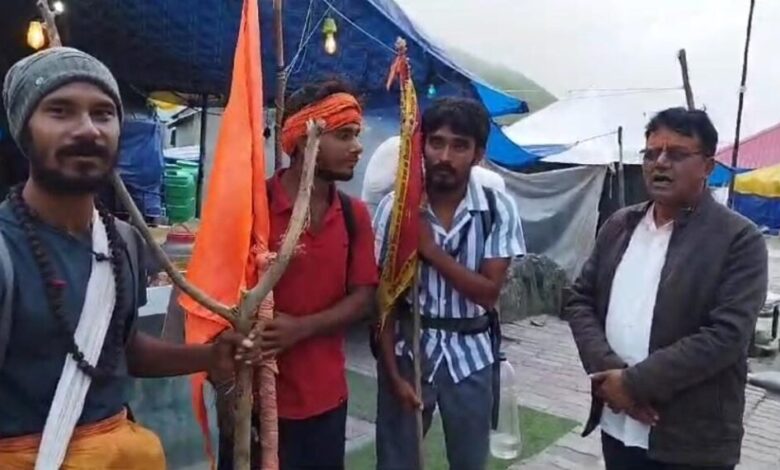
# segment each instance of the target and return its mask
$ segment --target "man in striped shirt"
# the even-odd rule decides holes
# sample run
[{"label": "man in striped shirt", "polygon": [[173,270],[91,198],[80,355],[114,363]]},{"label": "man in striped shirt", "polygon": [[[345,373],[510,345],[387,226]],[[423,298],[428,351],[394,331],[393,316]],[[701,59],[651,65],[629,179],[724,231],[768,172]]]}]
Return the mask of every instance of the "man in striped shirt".
[{"label": "man in striped shirt", "polygon": [[[515,205],[505,193],[482,187],[472,175],[472,169],[483,158],[490,127],[489,118],[484,108],[476,101],[459,98],[447,98],[436,101],[422,116],[427,205],[420,215],[422,224],[418,250],[421,260],[419,302],[423,325],[421,340],[423,382],[422,396],[417,396],[412,385],[412,363],[409,344],[410,297],[400,305],[380,338],[377,444],[378,469],[413,469],[418,466],[414,410],[422,407],[425,431],[430,427],[433,412],[438,404],[444,428],[450,469],[484,469],[487,459],[492,406],[492,364],[496,361],[489,331],[488,313],[494,309],[511,259],[525,253],[520,221]],[[389,221],[394,195],[390,193],[378,206],[374,220],[377,257],[381,265],[385,255]]]}]

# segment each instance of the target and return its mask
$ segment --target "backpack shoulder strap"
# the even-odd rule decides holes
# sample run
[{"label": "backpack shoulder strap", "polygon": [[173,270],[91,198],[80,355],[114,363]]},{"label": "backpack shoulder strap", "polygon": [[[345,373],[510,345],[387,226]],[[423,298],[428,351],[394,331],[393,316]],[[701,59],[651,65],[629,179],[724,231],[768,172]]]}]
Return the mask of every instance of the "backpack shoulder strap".
[{"label": "backpack shoulder strap", "polygon": [[337,190],[337,194],[339,198],[342,209],[343,218],[347,234],[348,243],[347,262],[347,271],[351,267],[352,255],[352,244],[354,240],[356,232],[356,225],[355,221],[354,210],[350,196],[340,190]]},{"label": "backpack shoulder strap", "polygon": [[0,305],[0,368],[2,368],[10,338],[10,334],[12,321],[12,314],[14,279],[14,272],[9,250],[3,233],[0,230],[0,272],[2,272],[3,287],[3,293]]},{"label": "backpack shoulder strap", "polygon": [[497,208],[496,195],[493,189],[483,187],[484,194],[486,198],[488,206],[488,211],[481,212],[484,232],[484,238],[487,242],[487,239],[492,232],[495,220],[497,216]]},{"label": "backpack shoulder strap", "polygon": [[[347,262],[347,271],[351,265],[352,257],[352,243],[354,240],[356,232],[356,226],[353,207],[351,197],[342,191],[337,189],[336,194],[339,199],[342,209],[342,213],[347,234],[348,243]],[[266,187],[268,201],[271,202],[271,193],[270,188]]]},{"label": "backpack shoulder strap", "polygon": [[340,200],[347,234],[350,242],[353,240],[356,232],[354,210],[350,196],[338,189],[337,193]]},{"label": "backpack shoulder strap", "polygon": [[[135,286],[139,277],[139,270],[144,267],[139,266],[140,252],[139,241],[140,235],[137,234],[136,229],[130,224],[116,219],[116,227],[119,234],[124,241],[129,259],[132,276],[132,281],[135,288],[133,292],[137,292],[140,286]],[[134,310],[138,308],[136,296],[133,296],[133,306]]]}]

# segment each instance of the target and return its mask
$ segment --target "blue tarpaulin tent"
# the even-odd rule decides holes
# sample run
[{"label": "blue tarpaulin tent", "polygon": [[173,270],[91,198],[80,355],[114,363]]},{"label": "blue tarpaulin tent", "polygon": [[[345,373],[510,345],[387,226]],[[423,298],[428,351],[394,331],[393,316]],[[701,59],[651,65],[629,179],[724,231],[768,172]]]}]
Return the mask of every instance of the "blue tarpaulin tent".
[{"label": "blue tarpaulin tent", "polygon": [[[289,67],[288,89],[293,90],[308,82],[334,75],[343,76],[362,93],[368,107],[397,103],[397,94],[386,92],[385,85],[397,37],[407,39],[412,67],[419,94],[424,96],[431,86],[441,95],[463,95],[480,99],[493,116],[527,112],[526,103],[491,87],[451,61],[445,52],[426,37],[392,0],[298,0],[284,2],[284,32],[285,60]],[[224,95],[228,87],[242,0],[83,0],[70,3],[67,18],[71,44],[102,58],[122,81],[144,91],[169,90],[185,93]],[[265,96],[269,102],[273,99],[277,74],[272,0],[260,0]],[[324,52],[322,27],[325,19],[334,19],[338,28],[337,36],[338,51],[332,56]]]},{"label": "blue tarpaulin tent", "polygon": [[[444,50],[428,39],[392,0],[298,0],[283,2],[284,44],[288,78],[287,91],[294,90],[307,83],[335,76],[343,77],[359,92],[366,108],[366,129],[364,146],[367,153],[374,149],[369,141],[381,141],[398,131],[398,89],[386,90],[386,84],[390,65],[395,56],[394,44],[399,37],[406,39],[414,78],[422,108],[435,96],[464,96],[480,99],[492,117],[528,112],[525,102],[492,87],[453,62]],[[95,55],[109,66],[121,82],[144,94],[154,91],[173,91],[192,95],[207,94],[224,98],[228,89],[242,0],[82,0],[69,4],[69,13],[62,18],[67,25],[69,43]],[[260,7],[265,102],[272,106],[276,89],[277,73],[272,0],[258,0]],[[511,142],[497,125],[492,125],[489,155],[518,161],[537,158]],[[324,50],[323,23],[330,18],[337,24],[337,52],[329,56]]]},{"label": "blue tarpaulin tent", "polygon": [[780,230],[780,164],[755,170],[750,170],[737,175],[735,179],[733,205],[734,209],[754,222],[761,227],[766,227],[773,230]]}]

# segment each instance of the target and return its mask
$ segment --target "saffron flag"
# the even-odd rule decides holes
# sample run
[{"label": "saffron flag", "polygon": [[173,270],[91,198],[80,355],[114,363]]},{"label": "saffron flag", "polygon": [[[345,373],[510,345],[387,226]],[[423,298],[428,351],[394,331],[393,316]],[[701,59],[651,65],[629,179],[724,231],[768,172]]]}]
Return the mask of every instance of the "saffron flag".
[{"label": "saffron flag", "polygon": [[411,76],[405,42],[399,39],[397,56],[391,68],[388,84],[388,89],[396,79],[400,85],[401,123],[399,163],[395,183],[395,195],[389,222],[389,230],[386,241],[387,251],[383,264],[378,292],[378,299],[380,315],[380,326],[384,325],[384,321],[390,313],[396,300],[408,290],[412,285],[417,268],[417,251],[419,236],[419,213],[424,189],[423,177],[422,142],[420,123],[420,115],[415,88]]},{"label": "saffron flag", "polygon": [[[270,226],[269,211],[265,183],[264,136],[260,30],[258,4],[257,0],[244,0],[234,60],[230,93],[219,131],[215,155],[202,217],[187,275],[189,281],[223,304],[234,305],[238,303],[241,291],[254,286],[258,279],[258,255],[267,252]],[[203,307],[185,294],[178,299],[186,313],[185,336],[187,343],[203,344],[208,342],[230,325],[227,321]],[[193,402],[197,419],[203,429],[209,456],[213,458],[203,393],[205,374],[193,376]]]}]

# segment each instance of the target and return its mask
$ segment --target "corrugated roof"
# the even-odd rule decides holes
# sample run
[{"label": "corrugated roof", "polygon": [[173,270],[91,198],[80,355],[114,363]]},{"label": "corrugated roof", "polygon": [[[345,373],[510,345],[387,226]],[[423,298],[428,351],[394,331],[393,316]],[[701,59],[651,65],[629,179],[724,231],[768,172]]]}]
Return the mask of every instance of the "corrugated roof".
[{"label": "corrugated roof", "polygon": [[[738,168],[753,169],[757,169],[780,164],[780,122],[776,125],[766,129],[754,135],[744,139],[740,142],[737,166]],[[733,149],[733,145],[730,145],[717,152],[715,156],[716,160],[726,165],[731,165],[731,161]]]}]

